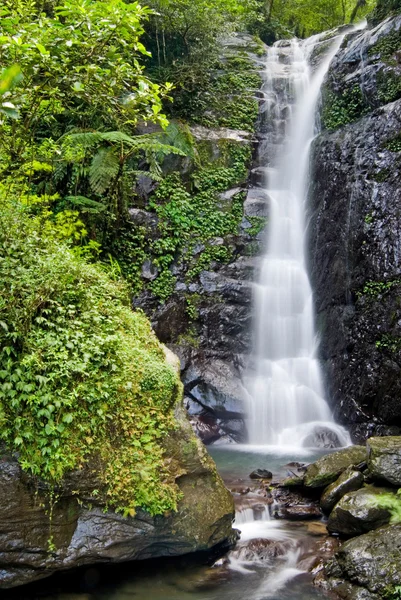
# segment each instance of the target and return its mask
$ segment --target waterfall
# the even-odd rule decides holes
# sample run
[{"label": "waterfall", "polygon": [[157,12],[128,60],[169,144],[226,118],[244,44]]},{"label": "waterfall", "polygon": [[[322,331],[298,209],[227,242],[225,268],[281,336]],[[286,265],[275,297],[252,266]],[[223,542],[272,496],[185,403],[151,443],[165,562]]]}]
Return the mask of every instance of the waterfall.
[{"label": "waterfall", "polygon": [[[317,358],[317,340],[314,328],[313,299],[306,266],[305,249],[305,206],[310,148],[315,132],[315,115],[321,87],[326,72],[344,37],[338,35],[329,42],[321,42],[322,36],[315,36],[305,41],[278,42],[268,50],[264,88],[264,141],[261,145],[260,157],[265,175],[264,190],[268,199],[270,211],[265,254],[262,258],[259,280],[255,285],[255,344],[253,360],[253,372],[248,372],[247,387],[249,395],[249,419],[248,426],[250,443],[289,446],[344,446],[351,443],[347,432],[335,423],[325,399],[319,362]],[[329,47],[315,72],[310,68],[309,57],[318,44]]]}]

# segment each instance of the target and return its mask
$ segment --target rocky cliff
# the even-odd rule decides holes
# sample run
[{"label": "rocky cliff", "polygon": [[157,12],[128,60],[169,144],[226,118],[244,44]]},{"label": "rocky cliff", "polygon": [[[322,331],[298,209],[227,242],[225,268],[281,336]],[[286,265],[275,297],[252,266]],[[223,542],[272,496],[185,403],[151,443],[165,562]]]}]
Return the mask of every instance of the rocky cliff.
[{"label": "rocky cliff", "polygon": [[363,440],[372,435],[398,434],[401,423],[400,395],[401,391],[401,312],[399,298],[401,287],[401,227],[399,174],[401,143],[401,87],[400,83],[401,17],[393,14],[379,24],[370,24],[367,30],[348,34],[331,65],[323,91],[322,116],[323,133],[315,140],[311,169],[310,218],[310,264],[315,295],[318,326],[321,339],[321,354],[325,369],[328,392],[337,419],[350,427],[355,440]]},{"label": "rocky cliff", "polygon": [[[241,380],[241,372],[251,347],[252,299],[252,282],[257,265],[266,217],[266,198],[259,186],[263,176],[257,160],[252,160],[263,134],[262,94],[260,90],[264,65],[264,46],[249,35],[238,34],[223,41],[218,68],[212,74],[211,88],[202,94],[200,113],[188,115],[188,131],[195,149],[195,155],[178,162],[167,160],[163,167],[166,174],[170,174],[172,185],[150,186],[144,192],[143,208],[131,208],[130,213],[133,224],[146,230],[146,237],[154,240],[143,257],[141,290],[135,297],[133,306],[142,308],[150,318],[157,336],[180,356],[186,403],[193,425],[204,442],[211,443],[220,439],[238,442],[245,440],[244,413],[244,392]],[[155,250],[162,243],[168,252],[174,246],[174,258],[166,270],[156,265]],[[158,280],[164,293],[166,289],[163,277],[171,283],[169,291],[162,296],[158,292]],[[171,222],[172,235],[166,239],[165,228]],[[162,216],[164,224],[157,219],[163,207],[168,207]],[[183,206],[186,199],[189,204],[188,210]]]}]

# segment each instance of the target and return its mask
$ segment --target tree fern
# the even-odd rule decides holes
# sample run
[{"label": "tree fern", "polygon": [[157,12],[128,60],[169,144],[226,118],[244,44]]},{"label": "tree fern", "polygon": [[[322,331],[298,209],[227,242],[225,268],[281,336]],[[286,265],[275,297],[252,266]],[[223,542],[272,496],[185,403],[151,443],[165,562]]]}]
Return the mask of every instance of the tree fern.
[{"label": "tree fern", "polygon": [[101,148],[95,155],[92,160],[89,170],[89,178],[91,189],[97,194],[102,195],[110,186],[112,182],[118,175],[120,168],[120,161],[113,148]]}]

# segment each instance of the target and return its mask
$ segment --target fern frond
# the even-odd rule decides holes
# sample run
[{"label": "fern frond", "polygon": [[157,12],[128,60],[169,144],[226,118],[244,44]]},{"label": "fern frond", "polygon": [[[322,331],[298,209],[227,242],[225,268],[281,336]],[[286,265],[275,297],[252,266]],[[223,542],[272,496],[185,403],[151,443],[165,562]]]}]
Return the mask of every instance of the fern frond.
[{"label": "fern frond", "polygon": [[103,133],[95,131],[93,132],[86,132],[68,133],[65,137],[64,135],[63,141],[68,143],[73,142],[84,147],[84,148],[89,149],[94,147],[101,142],[103,138]]},{"label": "fern frond", "polygon": [[101,148],[93,158],[89,171],[90,186],[95,193],[100,195],[104,193],[118,173],[120,168],[120,162],[118,157],[112,148]]},{"label": "fern frond", "polygon": [[65,199],[67,201],[82,212],[97,214],[103,212],[107,207],[106,205],[100,202],[91,199],[84,196],[78,196],[66,196]]}]

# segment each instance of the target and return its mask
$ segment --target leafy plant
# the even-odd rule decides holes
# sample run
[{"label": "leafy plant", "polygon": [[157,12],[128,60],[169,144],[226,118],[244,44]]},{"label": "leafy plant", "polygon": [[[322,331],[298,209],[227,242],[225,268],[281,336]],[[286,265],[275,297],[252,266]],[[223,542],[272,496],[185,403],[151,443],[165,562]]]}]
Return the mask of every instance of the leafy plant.
[{"label": "leafy plant", "polygon": [[106,503],[127,514],[134,514],[136,507],[142,506],[154,515],[175,508],[179,496],[174,479],[163,462],[162,437],[174,426],[173,408],[181,389],[177,374],[166,364],[162,348],[156,339],[145,316],[131,311],[126,286],[119,280],[112,281],[106,272],[76,256],[50,232],[42,229],[40,217],[33,217],[21,203],[11,200],[1,189],[0,238],[1,258],[0,323],[0,437],[17,455],[22,468],[47,482],[51,488],[60,483],[68,471],[80,469],[94,461],[99,467]]}]

